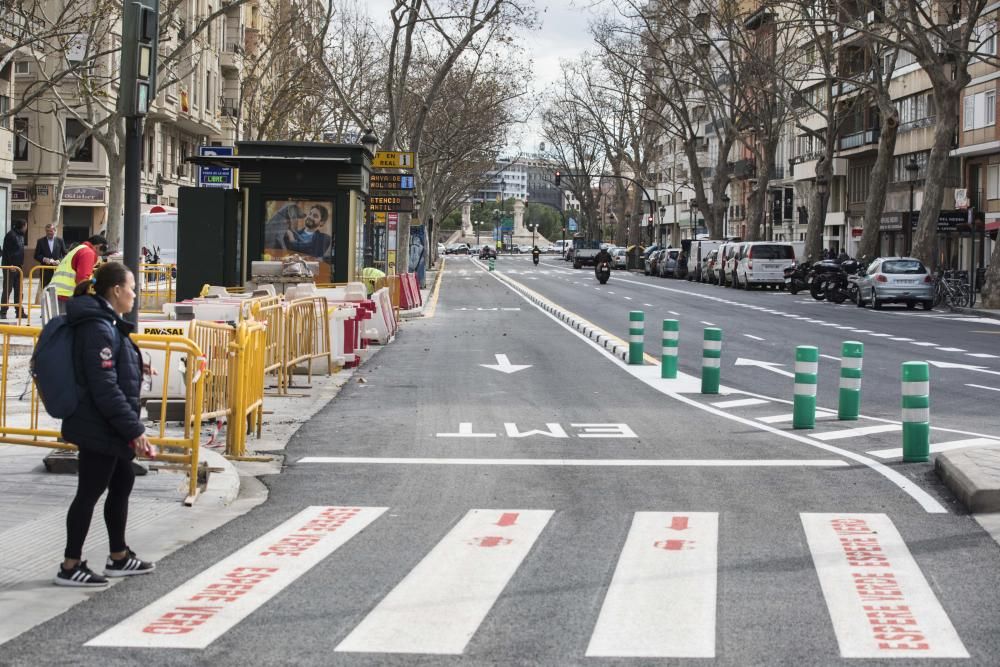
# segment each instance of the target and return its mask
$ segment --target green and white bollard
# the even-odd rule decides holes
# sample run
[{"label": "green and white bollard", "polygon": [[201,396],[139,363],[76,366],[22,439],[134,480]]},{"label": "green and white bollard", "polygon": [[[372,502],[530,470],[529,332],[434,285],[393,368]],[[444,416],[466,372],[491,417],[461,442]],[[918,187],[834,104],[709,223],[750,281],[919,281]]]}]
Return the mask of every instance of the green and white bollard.
[{"label": "green and white bollard", "polygon": [[488,270],[492,272],[493,271],[495,270],[495,259],[491,257],[488,261]]},{"label": "green and white bollard", "polygon": [[642,365],[644,354],[644,311],[630,311],[629,316],[629,352],[628,361],[629,365]]},{"label": "green and white bollard", "polygon": [[679,331],[679,321],[671,319],[665,319],[662,323],[661,377],[665,379],[676,379],[677,376]]},{"label": "green and white bollard", "polygon": [[903,462],[925,462],[929,460],[930,428],[929,364],[925,362],[911,361],[902,363],[902,410]]},{"label": "green and white bollard", "polygon": [[722,330],[718,328],[709,327],[704,329],[701,394],[718,394],[720,387],[721,364]]},{"label": "green and white bollard", "polygon": [[838,416],[839,420],[858,420],[860,411],[863,352],[864,347],[862,342],[852,341],[847,341],[842,344],[842,352],[839,391]]},{"label": "green and white bollard", "polygon": [[794,372],[793,429],[811,429],[815,427],[816,412],[817,379],[818,371],[819,349],[814,346],[798,346],[796,350]]}]

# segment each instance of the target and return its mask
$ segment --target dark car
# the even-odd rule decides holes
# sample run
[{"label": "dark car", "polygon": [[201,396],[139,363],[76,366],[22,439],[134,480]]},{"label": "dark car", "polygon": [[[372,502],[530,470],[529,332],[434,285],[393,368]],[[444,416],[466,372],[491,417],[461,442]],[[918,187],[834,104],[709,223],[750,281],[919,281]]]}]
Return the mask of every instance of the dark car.
[{"label": "dark car", "polygon": [[478,255],[479,259],[488,259],[497,257],[497,251],[492,246],[488,245],[484,245],[481,249]]},{"label": "dark car", "polygon": [[465,243],[455,243],[447,246],[445,250],[445,254],[469,254],[470,252],[469,245]]}]

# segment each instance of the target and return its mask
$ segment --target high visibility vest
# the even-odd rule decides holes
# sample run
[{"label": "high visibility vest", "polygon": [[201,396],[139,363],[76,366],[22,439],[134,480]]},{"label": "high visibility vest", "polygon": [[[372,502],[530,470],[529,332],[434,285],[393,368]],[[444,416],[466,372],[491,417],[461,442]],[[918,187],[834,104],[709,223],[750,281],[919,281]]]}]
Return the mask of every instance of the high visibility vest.
[{"label": "high visibility vest", "polygon": [[85,245],[80,244],[68,253],[59,263],[49,284],[55,286],[57,296],[67,298],[72,296],[77,283],[76,280],[76,272],[73,268],[72,261],[75,256]]}]

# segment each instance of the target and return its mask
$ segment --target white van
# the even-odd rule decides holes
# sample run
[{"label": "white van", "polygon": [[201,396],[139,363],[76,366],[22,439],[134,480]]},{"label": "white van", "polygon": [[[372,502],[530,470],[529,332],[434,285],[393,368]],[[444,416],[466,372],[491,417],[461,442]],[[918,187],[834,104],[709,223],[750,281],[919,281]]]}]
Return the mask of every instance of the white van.
[{"label": "white van", "polygon": [[784,269],[795,263],[795,249],[791,243],[760,242],[748,242],[743,244],[736,270],[736,286],[749,290],[758,285],[772,285],[784,290]]},{"label": "white van", "polygon": [[718,273],[717,278],[717,284],[722,286],[733,285],[734,276],[741,246],[744,245],[740,242],[728,242],[722,244],[719,249],[719,259],[716,264]]},{"label": "white van", "polygon": [[551,250],[558,253],[560,257],[564,257],[567,249],[572,247],[572,240],[555,240],[550,246]]},{"label": "white van", "polygon": [[701,269],[704,260],[712,250],[720,248],[726,241],[720,240],[698,239],[690,242],[690,248],[688,252],[688,263],[689,269],[687,277],[689,281],[695,281],[704,282],[708,279],[701,276]]},{"label": "white van", "polygon": [[176,264],[177,258],[177,214],[167,212],[142,214],[140,220],[140,238],[141,246],[152,251],[156,248],[161,264]]}]

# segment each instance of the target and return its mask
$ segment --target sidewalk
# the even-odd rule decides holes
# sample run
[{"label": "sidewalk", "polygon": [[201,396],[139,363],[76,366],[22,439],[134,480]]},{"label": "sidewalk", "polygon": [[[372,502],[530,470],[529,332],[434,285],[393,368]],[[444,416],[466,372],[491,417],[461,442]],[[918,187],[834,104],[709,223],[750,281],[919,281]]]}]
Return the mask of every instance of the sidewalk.
[{"label": "sidewalk", "polygon": [[967,315],[974,315],[980,317],[984,317],[996,319],[1000,319],[1000,309],[967,308],[955,308],[954,312]]}]

